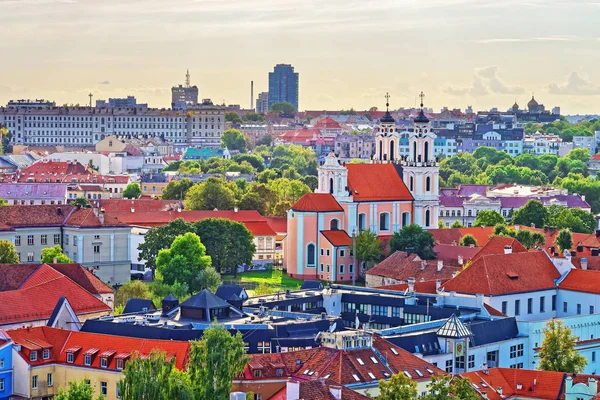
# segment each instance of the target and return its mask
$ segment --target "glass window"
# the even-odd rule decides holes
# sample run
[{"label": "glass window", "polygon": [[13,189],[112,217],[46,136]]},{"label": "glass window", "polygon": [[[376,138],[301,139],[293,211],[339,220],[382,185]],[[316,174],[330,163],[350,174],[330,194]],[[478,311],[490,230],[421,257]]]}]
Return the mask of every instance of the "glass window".
[{"label": "glass window", "polygon": [[389,213],[381,213],[380,216],[379,230],[389,230]]},{"label": "glass window", "polygon": [[32,389],[38,389],[38,376],[36,375],[32,377]]},{"label": "glass window", "polygon": [[54,234],[54,244],[59,244],[60,242],[60,235],[58,234]]},{"label": "glass window", "polygon": [[53,375],[52,373],[48,373],[47,376],[47,385],[48,387],[52,387],[53,385]]},{"label": "glass window", "polygon": [[533,304],[533,298],[528,298],[528,302],[527,311],[528,314],[532,314]]},{"label": "glass window", "polygon": [[30,356],[30,361],[37,361],[37,351],[31,351]]},{"label": "glass window", "polygon": [[108,395],[107,394],[107,382],[103,381],[100,384],[101,394],[104,396]]},{"label": "glass window", "polygon": [[15,238],[15,246],[20,246],[21,244],[21,237],[20,235],[16,235]]},{"label": "glass window", "polygon": [[316,263],[315,257],[316,255],[316,250],[315,245],[311,243],[307,247],[307,265],[312,266],[314,266]]},{"label": "glass window", "polygon": [[69,363],[73,363],[74,361],[74,354],[72,353],[67,353],[67,362]]},{"label": "glass window", "polygon": [[568,312],[568,304],[567,302],[563,302],[563,312],[566,313]]},{"label": "glass window", "polygon": [[551,307],[552,311],[556,311],[556,302],[557,304],[556,299],[557,299],[556,295],[552,295],[551,302]]},{"label": "glass window", "polygon": [[516,315],[520,315],[520,300],[516,299],[518,300],[515,300],[515,310],[514,314]]},{"label": "glass window", "polygon": [[472,354],[468,356],[468,368],[471,369],[475,368],[475,356],[476,355]]},{"label": "glass window", "polygon": [[87,366],[91,365],[91,356],[89,355],[85,355],[84,358],[84,364]]},{"label": "glass window", "polygon": [[507,315],[507,301],[503,301],[502,304],[502,313],[505,315]]},{"label": "glass window", "polygon": [[44,349],[43,352],[43,359],[46,360],[50,358],[50,350],[48,349]]},{"label": "glass window", "polygon": [[34,236],[32,235],[28,235],[27,239],[28,243],[28,245],[34,245]]},{"label": "glass window", "polygon": [[43,235],[41,235],[41,245],[47,245],[47,235],[45,234]]},{"label": "glass window", "polygon": [[582,309],[582,308],[581,304],[577,304],[577,315],[581,315]]},{"label": "glass window", "polygon": [[545,311],[545,297],[543,296],[541,297],[540,298],[540,313],[544,313]]}]

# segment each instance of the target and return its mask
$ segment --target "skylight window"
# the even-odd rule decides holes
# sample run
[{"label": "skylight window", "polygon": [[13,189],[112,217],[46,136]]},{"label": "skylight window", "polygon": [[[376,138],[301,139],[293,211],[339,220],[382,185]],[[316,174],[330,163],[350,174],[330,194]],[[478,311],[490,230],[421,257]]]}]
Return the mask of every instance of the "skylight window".
[{"label": "skylight window", "polygon": [[488,388],[488,386],[485,382],[481,381],[480,384],[483,388]]},{"label": "skylight window", "polygon": [[391,377],[390,376],[390,374],[384,370],[381,371],[383,375],[387,378]]},{"label": "skylight window", "polygon": [[329,373],[325,375],[324,378],[325,379],[327,379],[331,377],[332,375],[332,373]]},{"label": "skylight window", "polygon": [[356,358],[356,359],[361,366],[365,365],[362,359],[360,358]]},{"label": "skylight window", "polygon": [[407,377],[412,379],[412,378],[411,374],[407,371],[403,371],[404,373]]},{"label": "skylight window", "polygon": [[430,372],[428,373],[433,374],[434,373],[432,369],[428,367],[426,367],[427,372]]},{"label": "skylight window", "polygon": [[479,390],[479,386],[477,384],[473,383],[472,382],[472,386],[476,389]]},{"label": "skylight window", "polygon": [[423,377],[423,375],[421,371],[417,369],[415,369],[415,373],[416,372],[418,376]]},{"label": "skylight window", "polygon": [[303,375],[307,375],[309,373],[309,369],[306,369],[303,373]]},{"label": "skylight window", "polygon": [[375,375],[371,372],[368,372],[369,377],[374,380],[376,380],[376,379]]},{"label": "skylight window", "polygon": [[309,372],[308,375],[311,376],[317,371],[313,370]]},{"label": "skylight window", "polygon": [[378,360],[373,356],[370,357],[370,358],[374,364],[378,364]]},{"label": "skylight window", "polygon": [[356,382],[360,382],[360,378],[355,374],[352,374],[352,375]]},{"label": "skylight window", "polygon": [[394,355],[398,355],[399,354],[395,348],[390,348],[390,349]]}]

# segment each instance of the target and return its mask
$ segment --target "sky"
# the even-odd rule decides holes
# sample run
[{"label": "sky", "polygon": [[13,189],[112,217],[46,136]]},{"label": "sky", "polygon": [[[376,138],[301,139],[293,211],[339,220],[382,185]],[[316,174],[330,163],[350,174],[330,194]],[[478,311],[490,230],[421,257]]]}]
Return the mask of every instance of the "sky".
[{"label": "sky", "polygon": [[88,104],[90,91],[96,100],[131,95],[153,107],[169,107],[171,86],[184,83],[186,69],[190,70],[192,84],[198,85],[201,98],[210,98],[216,103],[250,105],[250,80],[254,81],[255,94],[268,90],[268,74],[278,62],[292,64],[300,75],[300,110],[385,108],[385,93],[389,91],[391,108],[415,106],[418,93],[425,92],[425,105],[434,109],[448,108],[507,109],[516,101],[523,108],[533,95],[549,109],[559,105],[563,114],[600,113],[600,0],[176,0],[0,0],[0,105],[11,99],[42,98],[64,103]]}]

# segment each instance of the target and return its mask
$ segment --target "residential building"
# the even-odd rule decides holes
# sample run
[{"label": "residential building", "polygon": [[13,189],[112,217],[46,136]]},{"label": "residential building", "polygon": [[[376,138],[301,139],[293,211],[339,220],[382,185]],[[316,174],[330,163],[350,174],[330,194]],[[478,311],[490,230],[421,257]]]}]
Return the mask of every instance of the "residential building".
[{"label": "residential building", "polygon": [[532,135],[526,135],[523,141],[523,152],[538,155],[548,154],[559,155],[559,150],[563,141],[558,135],[552,134],[544,134],[537,132]]},{"label": "residential building", "polygon": [[269,101],[269,93],[267,92],[260,92],[256,100],[256,113],[266,113],[268,112],[270,108]]},{"label": "residential building", "polygon": [[375,137],[369,133],[355,135],[351,134],[343,134],[336,136],[335,143],[335,152],[341,160],[349,160],[356,159],[371,160],[375,153]]},{"label": "residential building", "polygon": [[581,148],[588,149],[591,155],[595,155],[598,150],[598,139],[596,135],[594,136],[573,136],[573,148]]},{"label": "residential building", "polygon": [[[99,185],[80,184],[75,186],[69,186],[67,191],[68,193],[69,204],[73,200],[79,198],[84,198],[90,200],[96,200],[107,199],[112,197],[110,190]],[[47,186],[53,186],[52,184]]]},{"label": "residential building", "polygon": [[[347,331],[341,332],[322,333],[320,337],[321,347],[305,350],[277,354],[253,355],[241,376],[234,380],[234,390],[244,392],[250,391],[261,396],[260,398],[269,399],[285,387],[289,377],[304,381],[325,381],[337,385],[340,391],[349,389],[363,395],[377,396],[379,380],[388,380],[394,374],[401,373],[413,380],[417,386],[417,391],[420,395],[428,392],[427,385],[434,375],[444,375],[443,371],[382,338],[365,332]],[[352,399],[351,395],[336,398]],[[296,390],[288,386],[286,391]]]},{"label": "residential building", "polygon": [[25,100],[23,99],[18,100],[10,100],[7,105],[11,107],[16,107],[36,109],[47,108],[51,108],[56,106],[55,102],[42,99],[31,100],[29,99]]},{"label": "residential building", "polygon": [[131,358],[138,354],[142,357],[147,357],[154,349],[167,353],[169,359],[174,359],[175,368],[184,369],[189,359],[190,343],[181,341],[153,340],[114,336],[64,330],[47,327],[35,327],[3,331],[13,342],[12,350],[15,382],[13,389],[14,396],[30,399],[37,398],[50,398],[57,395],[59,387],[67,388],[69,382],[87,380],[94,391],[94,397],[101,395],[108,400],[115,400],[121,397],[117,384],[123,377],[122,372]]},{"label": "residential building", "polygon": [[284,260],[289,274],[305,279],[319,279],[333,282],[353,280],[360,271],[356,271],[349,249],[353,245],[350,235],[368,229],[382,237],[388,237],[405,226],[414,223],[427,228],[437,226],[438,206],[439,167],[432,154],[434,135],[430,133],[430,124],[422,110],[414,121],[414,129],[410,137],[411,156],[399,164],[391,163],[397,160],[396,147],[398,135],[394,120],[388,111],[381,120],[376,139],[376,152],[373,164],[342,164],[332,152],[318,170],[318,186],[314,193],[306,194],[296,202],[288,212],[288,235]]},{"label": "residential building", "polygon": [[231,154],[227,148],[188,148],[185,152],[182,158],[184,160],[206,160],[215,157],[228,159],[231,158]]},{"label": "residential building", "polygon": [[14,183],[2,183],[0,186],[0,198],[5,199],[8,205],[35,205],[56,204],[58,205],[67,203],[67,184]]},{"label": "residential building", "polygon": [[27,206],[15,205],[0,208],[0,238],[12,241],[23,263],[39,263],[42,249],[59,245],[63,248],[64,253],[75,262],[94,269],[97,276],[104,281],[114,284],[129,281],[130,259],[130,247],[129,240],[131,227],[95,209],[89,208],[81,208],[70,205],[39,205]]},{"label": "residential building", "polygon": [[326,117],[321,119],[320,119],[314,124],[314,128],[320,130],[322,134],[326,137],[335,137],[339,135],[343,132],[342,126],[338,122],[331,118]]},{"label": "residential building", "polygon": [[145,196],[157,197],[162,195],[162,193],[168,184],[168,180],[166,175],[157,173],[151,173],[142,175],[140,185],[142,189],[142,195]]},{"label": "residential building", "polygon": [[0,400],[9,400],[13,393],[13,374],[12,341],[0,330]]},{"label": "residential building", "polygon": [[277,64],[274,68],[274,72],[269,72],[269,87],[268,98],[269,110],[271,109],[272,105],[278,102],[287,102],[293,104],[296,110],[299,110],[299,74],[294,71],[294,67],[289,64]]}]

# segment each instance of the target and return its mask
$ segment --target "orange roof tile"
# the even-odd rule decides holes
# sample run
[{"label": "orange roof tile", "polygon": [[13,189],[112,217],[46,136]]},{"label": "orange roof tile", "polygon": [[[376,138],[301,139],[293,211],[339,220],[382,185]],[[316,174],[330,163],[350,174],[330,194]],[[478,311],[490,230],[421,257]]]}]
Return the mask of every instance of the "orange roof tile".
[{"label": "orange roof tile", "polygon": [[348,171],[348,187],[355,201],[412,201],[413,197],[400,176],[394,164],[345,164]]},{"label": "orange roof tile", "polygon": [[436,260],[427,260],[424,265],[422,260],[415,254],[408,256],[406,252],[397,251],[365,273],[369,275],[374,275],[393,279],[406,282],[410,277],[415,278],[416,282],[434,281],[438,279],[445,280],[451,279],[455,271],[461,271],[461,267],[444,265],[440,271],[438,271],[438,264]]},{"label": "orange roof tile", "polygon": [[292,210],[297,211],[320,212],[326,212],[335,211],[338,212],[344,210],[331,194],[312,193],[308,193],[303,196],[292,206]]},{"label": "orange roof tile", "polygon": [[571,269],[559,285],[559,289],[598,294],[600,294],[600,271],[596,271],[576,269]]},{"label": "orange roof tile", "polygon": [[511,237],[494,236],[489,239],[486,245],[482,247],[480,251],[472,258],[472,262],[483,256],[488,255],[493,255],[504,254],[506,246],[511,246],[512,250],[511,249],[512,253],[520,253],[527,252],[527,249],[517,240]]},{"label": "orange roof tile", "polygon": [[352,246],[352,238],[343,230],[325,230],[320,232],[332,245],[337,247],[344,246]]}]

